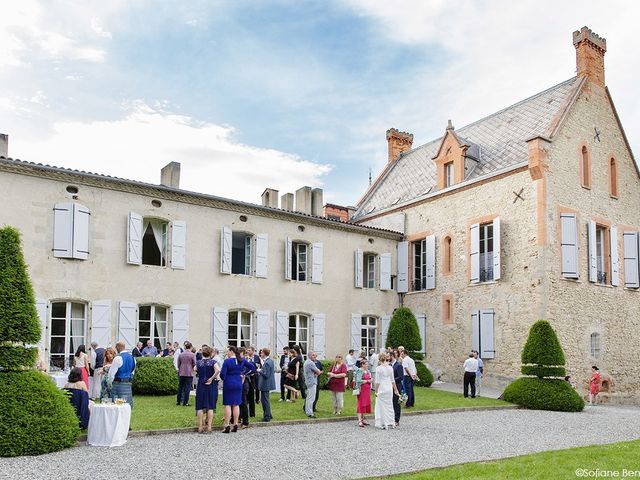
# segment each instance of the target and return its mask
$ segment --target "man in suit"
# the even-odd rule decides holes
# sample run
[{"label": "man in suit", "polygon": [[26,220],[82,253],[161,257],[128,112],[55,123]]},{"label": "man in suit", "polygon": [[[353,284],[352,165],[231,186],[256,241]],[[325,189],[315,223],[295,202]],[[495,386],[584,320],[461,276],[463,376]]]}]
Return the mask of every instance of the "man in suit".
[{"label": "man in suit", "polygon": [[[256,398],[257,384],[256,373],[250,373],[248,377],[248,381],[247,404],[250,417],[255,417],[255,410]],[[250,346],[245,349],[246,351],[245,357],[249,363],[250,361],[257,369],[260,365],[260,359],[255,353],[255,346]]]},{"label": "man in suit", "polygon": [[[280,356],[279,364],[280,372],[280,400],[281,402],[285,401],[285,387],[284,387],[286,376],[286,371],[288,366],[289,360],[289,347],[285,346],[283,349],[283,355]],[[287,391],[287,395],[286,399],[290,399],[290,391]]]},{"label": "man in suit", "polygon": [[[399,393],[402,393],[403,389],[402,385],[404,376],[404,371],[401,362],[398,361],[398,353],[392,350],[389,353],[390,360],[393,371],[395,384]],[[395,425],[399,426],[401,412],[400,397],[394,393],[392,399],[395,417]]]},{"label": "man in suit", "polygon": [[262,421],[269,422],[272,418],[270,402],[270,391],[275,390],[276,386],[275,381],[275,368],[273,360],[270,357],[270,349],[266,347],[261,349],[260,359],[262,360],[262,367],[258,369],[258,389],[261,393],[261,400],[263,411],[263,417]]},{"label": "man in suit", "polygon": [[136,347],[134,347],[131,353],[134,358],[141,357],[142,355],[142,349],[143,345],[142,342],[137,342]]}]

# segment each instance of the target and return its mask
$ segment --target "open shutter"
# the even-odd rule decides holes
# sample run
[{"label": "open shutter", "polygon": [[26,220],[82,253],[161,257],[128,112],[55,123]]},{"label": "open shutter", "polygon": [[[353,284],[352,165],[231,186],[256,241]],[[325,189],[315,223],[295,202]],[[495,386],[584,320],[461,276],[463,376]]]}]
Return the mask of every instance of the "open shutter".
[{"label": "open shutter", "polygon": [[356,249],[354,258],[355,272],[354,270],[355,278],[355,288],[363,288],[363,251],[360,249]]},{"label": "open shutter", "polygon": [[562,268],[562,276],[569,278],[579,278],[578,259],[578,228],[576,214],[570,213],[563,213],[560,215]]},{"label": "open shutter", "polygon": [[351,318],[351,346],[357,353],[362,349],[361,340],[362,318],[362,314],[358,313],[352,313]]},{"label": "open shutter", "polygon": [[313,348],[319,359],[325,359],[325,318],[326,318],[324,313],[316,313],[313,317]]},{"label": "open shutter", "polygon": [[189,339],[189,304],[182,304],[180,305],[175,305],[171,308],[172,324],[172,342],[178,342],[182,346],[185,341]]},{"label": "open shutter", "polygon": [[127,228],[127,263],[137,265],[141,265],[142,261],[142,241],[143,217],[135,212],[129,212]]},{"label": "open shutter", "polygon": [[258,349],[270,346],[270,310],[261,310],[256,312],[256,328],[257,332],[256,345]]},{"label": "open shutter", "polygon": [[90,336],[91,342],[97,342],[100,347],[104,347],[111,346],[112,332],[112,300],[98,300],[91,303],[91,331]]},{"label": "open shutter", "polygon": [[480,348],[477,349],[481,358],[486,359],[491,359],[495,357],[494,336],[494,310],[480,310]]},{"label": "open shutter", "polygon": [[500,217],[498,217],[493,220],[493,280],[499,280],[501,277],[501,224]]},{"label": "open shutter", "polygon": [[471,316],[471,329],[472,333],[471,337],[472,345],[470,349],[480,351],[480,311],[474,310]]},{"label": "open shutter", "polygon": [[258,278],[267,278],[268,272],[268,234],[258,234],[256,237],[256,267],[255,276]]},{"label": "open shutter", "polygon": [[123,301],[118,301],[118,341],[124,341],[126,349],[131,350],[136,344],[137,316],[138,308],[136,304],[134,303]]},{"label": "open shutter", "polygon": [[594,220],[590,220],[588,224],[588,240],[589,262],[589,282],[597,282],[597,258],[596,235],[596,223]]},{"label": "open shutter", "polygon": [[386,348],[386,342],[388,333],[389,325],[391,320],[391,316],[389,315],[385,315],[381,317],[381,348]]},{"label": "open shutter", "polygon": [[54,257],[63,258],[73,258],[73,217],[74,205],[71,203],[59,203],[54,205],[54,234],[53,253]]},{"label": "open shutter", "polygon": [[380,287],[380,290],[391,290],[391,253],[384,253],[380,255],[380,279],[379,283]]},{"label": "open shutter", "polygon": [[213,307],[212,316],[212,343],[214,347],[218,349],[221,355],[228,346],[228,310],[220,307]]},{"label": "open shutter", "polygon": [[186,263],[186,221],[172,221],[172,240],[171,267],[174,269],[185,269]]},{"label": "open shutter", "polygon": [[312,283],[318,284],[322,284],[323,280],[323,243],[312,243]]},{"label": "open shutter", "polygon": [[435,266],[436,262],[435,257],[435,235],[431,235],[426,237],[425,245],[426,253],[426,284],[425,288],[428,290],[435,289]]},{"label": "open shutter", "polygon": [[624,254],[624,265],[625,287],[630,288],[640,288],[639,242],[639,236],[638,232],[623,232]]},{"label": "open shutter", "polygon": [[89,224],[90,212],[88,208],[79,204],[73,204],[73,239],[72,254],[73,258],[85,260],[88,259],[89,253]]},{"label": "open shutter", "polygon": [[221,230],[221,235],[220,250],[221,248],[220,272],[224,274],[231,274],[232,256],[232,229],[224,225]]},{"label": "open shutter", "polygon": [[397,293],[407,293],[409,289],[408,278],[408,264],[409,246],[409,242],[405,241],[397,243]]},{"label": "open shutter", "polygon": [[289,326],[288,313],[280,311],[276,311],[276,350],[279,355],[283,354],[284,347],[289,347],[288,337],[288,330]]},{"label": "open shutter", "polygon": [[615,286],[619,285],[619,266],[618,239],[618,232],[616,227],[610,227],[610,248],[611,270],[611,285]]},{"label": "open shutter", "polygon": [[285,237],[285,258],[284,267],[285,269],[284,276],[286,280],[292,280],[292,253],[293,247],[292,241],[289,237]]},{"label": "open shutter", "polygon": [[418,353],[426,353],[426,314],[420,314],[415,316],[418,324],[421,342],[421,348]]},{"label": "open shutter", "polygon": [[39,319],[41,329],[40,340],[38,344],[40,349],[41,357],[44,361],[45,356],[45,352],[47,344],[46,341],[47,335],[48,313],[49,303],[46,299],[38,298],[36,300],[36,308]]},{"label": "open shutter", "polygon": [[470,268],[470,279],[471,283],[479,283],[480,279],[480,233],[479,224],[473,224],[470,228]]}]

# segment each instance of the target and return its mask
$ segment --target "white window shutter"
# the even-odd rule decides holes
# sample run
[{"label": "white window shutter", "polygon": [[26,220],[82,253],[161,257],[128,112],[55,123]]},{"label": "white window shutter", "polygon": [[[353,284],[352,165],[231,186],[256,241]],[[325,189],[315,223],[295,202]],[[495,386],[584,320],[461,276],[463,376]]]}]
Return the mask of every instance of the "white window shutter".
[{"label": "white window shutter", "polygon": [[284,270],[285,268],[284,276],[286,280],[292,280],[292,261],[293,247],[293,243],[290,237],[285,237],[285,257]]},{"label": "white window shutter", "polygon": [[91,303],[91,335],[90,333],[91,342],[97,342],[100,347],[107,347],[112,345],[112,300],[98,300]]},{"label": "white window shutter", "polygon": [[74,205],[71,203],[59,203],[54,205],[54,234],[53,253],[54,257],[63,258],[73,258],[73,219]]},{"label": "white window shutter", "polygon": [[171,267],[174,269],[185,269],[186,265],[186,222],[177,220],[172,222],[172,234]]},{"label": "white window shutter", "polygon": [[268,234],[258,234],[256,237],[256,257],[255,266],[256,264],[255,276],[258,278],[267,278],[268,272]]},{"label": "white window shutter", "polygon": [[355,269],[354,273],[355,277],[355,288],[363,288],[363,251],[360,249],[356,249],[355,252],[354,261]]},{"label": "white window shutter", "polygon": [[391,253],[384,253],[380,255],[380,280],[379,284],[380,286],[380,290],[391,290]]},{"label": "white window shutter", "polygon": [[232,268],[232,229],[224,225],[221,229],[221,238],[220,247],[221,249],[220,272],[224,274],[231,274]]},{"label": "white window shutter", "polygon": [[480,231],[479,224],[475,223],[470,228],[470,260],[471,272],[470,279],[471,283],[479,283],[480,279]]},{"label": "white window shutter", "polygon": [[137,304],[131,302],[119,301],[118,304],[118,341],[124,341],[126,349],[130,350],[137,344],[137,317],[138,309]]},{"label": "white window shutter", "polygon": [[137,265],[141,265],[142,261],[142,255],[143,217],[135,212],[129,212],[127,228],[127,263]]},{"label": "white window shutter", "polygon": [[36,310],[39,318],[39,322],[41,327],[41,333],[40,340],[38,344],[40,349],[41,357],[44,361],[46,346],[47,348],[46,336],[48,321],[48,313],[49,303],[46,299],[38,298],[36,300]]},{"label": "white window shutter", "polygon": [[620,265],[618,249],[618,231],[616,227],[610,227],[610,248],[611,270],[611,285],[615,286],[619,286],[619,269]]},{"label": "white window shutter", "polygon": [[326,318],[324,313],[316,313],[313,317],[313,349],[317,355],[318,359],[325,359],[325,322]]},{"label": "white window shutter", "polygon": [[171,309],[172,327],[172,342],[178,342],[181,347],[185,341],[189,339],[189,305],[187,304],[173,305]]},{"label": "white window shutter", "polygon": [[576,214],[572,213],[563,213],[560,215],[561,241],[562,270],[562,277],[579,279],[578,256],[578,227]]},{"label": "white window shutter", "polygon": [[88,208],[77,203],[73,205],[73,244],[72,249],[73,258],[85,260],[89,258],[89,226],[90,212]]},{"label": "white window shutter", "polygon": [[408,270],[409,242],[405,241],[397,243],[397,293],[406,293],[409,291]]},{"label": "white window shutter", "polygon": [[385,315],[381,317],[381,346],[382,348],[386,348],[386,342],[388,333],[389,325],[391,320],[391,316],[389,315]]},{"label": "white window shutter", "polygon": [[493,279],[498,281],[501,277],[501,222],[500,217],[496,217],[493,221]]},{"label": "white window shutter", "polygon": [[426,289],[428,290],[435,289],[436,284],[435,277],[436,262],[435,255],[435,235],[431,235],[426,237],[425,245],[426,253]]},{"label": "white window shutter", "polygon": [[222,355],[228,346],[228,310],[220,307],[213,307],[212,314],[212,345],[219,350],[220,354]]},{"label": "white window shutter", "polygon": [[312,283],[319,284],[323,284],[323,243],[318,242],[312,244]]},{"label": "white window shutter", "polygon": [[594,220],[590,220],[588,224],[588,240],[589,262],[589,282],[597,282],[597,260],[596,237],[596,223]]},{"label": "white window shutter", "polygon": [[256,347],[259,349],[265,347],[270,347],[270,310],[260,310],[256,312],[256,331],[257,329]]},{"label": "white window shutter", "polygon": [[471,349],[474,350],[480,351],[480,310],[473,310],[471,317],[471,328],[472,332],[471,341],[472,345]]},{"label": "white window shutter", "polygon": [[486,359],[491,359],[495,357],[494,334],[494,310],[480,310],[480,348],[477,349],[481,358]]},{"label": "white window shutter", "polygon": [[361,341],[362,319],[362,314],[358,313],[352,313],[351,318],[351,346],[356,352],[360,352],[362,348]]},{"label": "white window shutter", "polygon": [[284,348],[289,346],[288,338],[289,339],[288,333],[289,325],[289,317],[288,313],[280,311],[276,311],[276,352],[281,355],[283,352]]},{"label": "white window shutter", "polygon": [[639,236],[638,232],[623,232],[624,248],[624,265],[625,287],[630,288],[640,288],[640,277],[639,242]]}]

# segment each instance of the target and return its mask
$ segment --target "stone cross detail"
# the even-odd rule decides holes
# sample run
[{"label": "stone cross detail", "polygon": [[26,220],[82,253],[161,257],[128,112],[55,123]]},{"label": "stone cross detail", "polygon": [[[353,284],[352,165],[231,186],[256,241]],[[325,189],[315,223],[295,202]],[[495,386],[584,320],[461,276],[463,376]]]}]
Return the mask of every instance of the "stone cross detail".
[{"label": "stone cross detail", "polygon": [[524,201],[524,199],[522,195],[524,191],[524,186],[523,189],[522,187],[518,193],[517,194],[514,190],[513,194],[515,195],[513,202],[515,204],[518,199]]}]

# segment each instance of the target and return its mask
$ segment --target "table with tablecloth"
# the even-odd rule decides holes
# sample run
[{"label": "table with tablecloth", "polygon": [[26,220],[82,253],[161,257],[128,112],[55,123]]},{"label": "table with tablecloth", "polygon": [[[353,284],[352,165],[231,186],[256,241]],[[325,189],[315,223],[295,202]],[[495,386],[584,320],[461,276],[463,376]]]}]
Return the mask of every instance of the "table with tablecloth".
[{"label": "table with tablecloth", "polygon": [[68,377],[68,373],[60,372],[56,373],[50,373],[49,375],[56,385],[57,387],[62,389],[67,382]]},{"label": "table with tablecloth", "polygon": [[129,404],[125,403],[120,405],[103,403],[99,404],[95,404],[91,409],[87,438],[87,444],[94,446],[103,446],[114,447],[124,445],[127,439],[130,424],[131,412],[131,408]]}]

